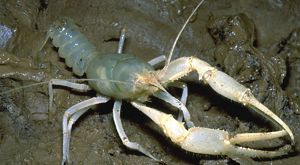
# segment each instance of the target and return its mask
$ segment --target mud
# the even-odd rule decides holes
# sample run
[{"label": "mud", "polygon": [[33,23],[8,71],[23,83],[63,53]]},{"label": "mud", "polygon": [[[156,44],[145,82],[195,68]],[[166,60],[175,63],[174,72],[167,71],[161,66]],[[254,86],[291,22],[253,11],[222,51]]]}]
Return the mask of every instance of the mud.
[{"label": "mud", "polygon": [[[49,123],[48,118],[48,95],[47,84],[21,89],[16,89],[19,87],[56,78],[63,79],[76,78],[57,55],[57,50],[49,41],[43,46],[49,25],[57,19],[63,17],[70,17],[77,23],[81,30],[102,53],[116,52],[120,29],[126,27],[128,33],[124,52],[132,54],[145,60],[149,60],[161,54],[167,54],[181,26],[198,2],[185,0],[159,1],[127,0],[122,2],[113,0],[109,1],[97,1],[89,0],[83,1],[57,0],[49,1],[45,0],[37,1],[0,0],[0,80],[1,92],[13,89],[17,90],[0,95],[0,159],[2,164],[59,164],[61,157],[62,135],[61,122],[64,111],[71,106],[96,94],[92,93],[78,93],[65,88],[55,89],[55,114]],[[130,139],[141,144],[155,156],[162,159],[165,164],[297,164],[300,160],[299,154],[300,118],[299,112],[300,100],[300,70],[300,36],[300,5],[298,1],[286,1],[278,0],[258,1],[218,0],[216,1],[206,1],[188,26],[180,39],[173,58],[194,55],[227,73],[252,90],[255,96],[287,123],[294,132],[296,141],[295,151],[287,156],[274,159],[257,159],[253,160],[244,158],[197,155],[185,152],[171,143],[150,120],[129,105],[123,105],[122,123]],[[73,164],[160,164],[145,156],[125,148],[119,138],[115,129],[111,114],[112,102],[95,107],[82,117],[74,126],[70,151]],[[257,132],[277,130],[278,128],[258,114],[215,93],[203,83],[199,83],[195,74],[185,78],[189,86],[189,96],[187,106],[192,115],[192,119],[197,126],[222,129],[235,133],[244,132]],[[158,100],[152,99],[150,105],[161,109],[165,112],[174,113],[173,108]],[[281,139],[258,144],[254,147],[270,147],[288,143],[288,139]],[[178,90],[169,89],[174,95],[178,95]]]}]

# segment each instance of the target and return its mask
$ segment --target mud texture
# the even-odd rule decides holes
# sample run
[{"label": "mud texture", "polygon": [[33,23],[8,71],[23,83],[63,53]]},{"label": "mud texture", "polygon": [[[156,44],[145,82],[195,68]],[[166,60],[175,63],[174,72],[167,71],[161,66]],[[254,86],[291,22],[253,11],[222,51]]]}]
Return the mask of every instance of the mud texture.
[{"label": "mud texture", "polygon": [[[95,107],[83,116],[75,125],[72,132],[70,155],[73,164],[234,164],[297,164],[300,160],[300,117],[299,113],[300,97],[300,1],[267,0],[261,1],[215,0],[217,1],[205,1],[179,40],[173,59],[183,56],[196,56],[230,75],[238,81],[251,89],[255,96],[288,124],[294,133],[296,141],[295,151],[284,157],[273,159],[250,159],[238,157],[224,157],[192,154],[182,150],[165,137],[153,122],[129,105],[123,105],[122,121],[126,132],[131,141],[138,142],[158,158],[162,159],[163,163],[158,163],[139,153],[127,149],[118,137],[112,118],[112,102]],[[20,89],[19,87],[46,81],[52,78],[62,79],[77,78],[58,56],[58,52],[49,41],[44,45],[47,30],[52,22],[62,17],[69,17],[77,23],[81,30],[98,49],[102,53],[116,52],[120,30],[124,27],[128,30],[125,51],[147,61],[161,54],[168,54],[178,31],[198,1],[178,0],[153,1],[137,0],[111,1],[47,0],[34,1],[30,0],[0,0],[0,92],[17,89],[0,95],[0,156],[1,164],[59,164],[61,159],[62,135],[61,121],[64,111],[71,106],[96,94],[92,92],[88,93],[75,92],[65,88],[55,88],[55,114],[49,122],[48,117],[48,95],[47,84]],[[217,94],[203,83],[199,83],[196,76],[192,74],[183,80],[189,85],[189,96],[187,106],[192,115],[192,119],[197,126],[221,129],[234,133],[247,132],[261,132],[279,129],[264,118],[241,105],[228,100]],[[285,138],[261,143],[247,144],[252,147],[267,148],[289,143]],[[167,113],[177,114],[169,105],[153,98],[148,106],[156,107]],[[180,91],[170,88],[171,93],[178,96]]]}]

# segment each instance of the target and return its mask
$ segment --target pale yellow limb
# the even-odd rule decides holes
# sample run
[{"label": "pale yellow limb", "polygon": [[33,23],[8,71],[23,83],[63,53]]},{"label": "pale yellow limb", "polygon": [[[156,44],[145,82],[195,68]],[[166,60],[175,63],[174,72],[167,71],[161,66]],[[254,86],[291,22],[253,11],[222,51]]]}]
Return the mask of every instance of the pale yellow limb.
[{"label": "pale yellow limb", "polygon": [[[246,148],[240,146],[236,146],[233,144],[235,143],[250,141],[254,141],[272,139],[286,135],[285,131],[270,132],[253,134],[255,135],[250,138],[244,136],[248,134],[240,134],[236,135],[232,140],[227,131],[218,130],[200,127],[193,127],[187,130],[184,126],[184,123],[178,121],[172,117],[172,116],[159,111],[153,108],[148,107],[140,103],[136,102],[131,102],[131,104],[141,111],[156,123],[163,131],[165,135],[171,139],[174,143],[178,145],[185,150],[196,153],[214,155],[244,156],[249,157],[263,157],[268,158],[281,156],[286,155],[291,148],[291,146],[287,145],[283,147],[276,151],[269,151]],[[230,142],[234,140],[234,143]]]},{"label": "pale yellow limb", "polygon": [[263,115],[275,123],[279,125],[287,132],[290,137],[293,145],[294,143],[294,136],[291,130],[285,122],[284,122],[275,114],[265,106],[258,101],[253,95],[250,90],[241,84],[225,73],[220,71],[206,63],[206,62],[194,57],[182,57],[171,62],[168,67],[156,72],[156,76],[159,82],[165,85],[178,79],[184,76],[193,71],[197,71],[200,80],[202,80],[211,86],[216,92],[225,97],[234,101],[241,103],[250,107],[259,113]]}]

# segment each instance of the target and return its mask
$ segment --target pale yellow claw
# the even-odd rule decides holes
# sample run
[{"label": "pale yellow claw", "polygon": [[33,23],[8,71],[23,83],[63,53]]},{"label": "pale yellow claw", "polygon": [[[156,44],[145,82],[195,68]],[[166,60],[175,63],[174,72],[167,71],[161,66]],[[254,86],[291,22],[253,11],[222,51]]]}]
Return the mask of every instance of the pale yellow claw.
[{"label": "pale yellow claw", "polygon": [[[246,142],[266,140],[277,138],[287,135],[287,132],[284,130],[272,132],[260,133],[250,133],[238,134],[232,137],[226,131],[200,127],[193,127],[189,129],[185,128],[182,122],[179,122],[172,117],[172,116],[159,111],[153,108],[147,107],[140,103],[135,102],[131,102],[133,106],[134,106],[141,111],[150,118],[162,129],[166,136],[170,138],[174,143],[178,145],[185,150],[195,153],[214,155],[242,156],[253,157],[263,157],[268,158],[280,156],[287,154],[291,148],[289,144],[275,151],[270,151],[247,148],[241,146],[241,143]],[[238,144],[239,146],[234,145]]]},{"label": "pale yellow claw", "polygon": [[182,77],[192,71],[196,71],[199,75],[199,79],[210,85],[212,89],[221,95],[229,99],[250,107],[257,112],[281,127],[285,130],[290,137],[292,146],[295,143],[293,134],[291,130],[285,122],[283,121],[275,114],[255,98],[249,89],[244,86],[225,73],[220,71],[206,63],[206,62],[195,57],[183,57],[175,60],[170,63],[168,67],[166,67],[162,70],[157,72],[157,79],[165,85]]}]

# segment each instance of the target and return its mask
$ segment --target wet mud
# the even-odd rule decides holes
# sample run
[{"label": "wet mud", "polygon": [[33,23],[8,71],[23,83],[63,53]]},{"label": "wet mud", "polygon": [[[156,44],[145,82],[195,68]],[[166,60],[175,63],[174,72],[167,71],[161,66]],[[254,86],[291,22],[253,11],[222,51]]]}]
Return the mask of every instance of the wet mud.
[{"label": "wet mud", "polygon": [[[122,108],[122,123],[130,140],[141,144],[164,163],[158,163],[139,153],[127,149],[118,137],[112,118],[112,102],[94,107],[79,120],[73,128],[70,152],[72,164],[266,164],[297,164],[300,160],[299,154],[300,148],[300,117],[299,113],[300,99],[300,3],[296,1],[271,0],[259,1],[218,0],[216,1],[205,1],[185,30],[175,50],[173,59],[184,56],[196,56],[225,72],[249,88],[258,99],[287,123],[295,134],[296,144],[293,152],[286,156],[274,159],[250,159],[238,157],[213,156],[192,154],[182,150],[167,139],[154,123],[131,106],[125,104]],[[73,19],[82,31],[101,53],[116,53],[120,30],[126,26],[127,36],[124,52],[132,54],[147,61],[162,54],[168,54],[178,31],[198,1],[178,0],[156,1],[135,0],[117,1],[70,0],[36,1],[0,0],[0,92],[15,90],[0,95],[0,159],[3,164],[59,164],[61,159],[62,141],[62,117],[65,110],[71,106],[95,95],[95,93],[82,93],[59,87],[55,88],[54,106],[55,112],[49,121],[48,116],[48,94],[47,83],[22,89],[18,88],[32,84],[46,81],[52,78],[63,79],[77,78],[58,56],[58,50],[52,45],[50,40],[44,44],[49,26],[57,19],[67,17]],[[187,106],[192,116],[192,121],[198,126],[225,130],[233,133],[250,132],[261,132],[278,130],[278,127],[249,109],[220,96],[204,84],[199,82],[196,75],[192,74],[184,79],[190,88]],[[262,143],[248,144],[250,147],[267,148],[289,143],[287,137]],[[176,115],[176,110],[165,103],[153,98],[148,105]],[[179,96],[179,90],[169,88],[172,94]]]}]

